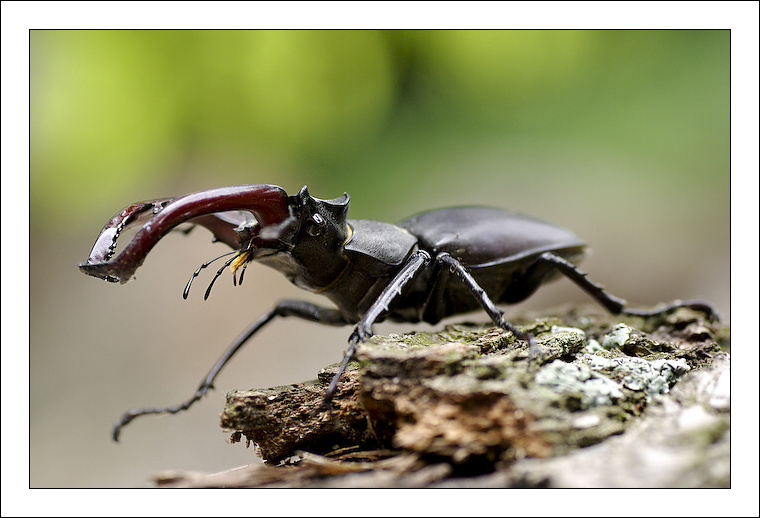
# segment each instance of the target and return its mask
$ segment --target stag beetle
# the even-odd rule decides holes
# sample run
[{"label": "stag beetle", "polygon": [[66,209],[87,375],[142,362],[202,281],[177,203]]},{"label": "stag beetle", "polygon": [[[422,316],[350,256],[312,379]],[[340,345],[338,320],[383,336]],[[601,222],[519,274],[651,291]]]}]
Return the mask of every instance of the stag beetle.
[{"label": "stag beetle", "polygon": [[[233,272],[233,284],[240,269],[240,284],[248,262],[257,261],[282,272],[295,286],[328,297],[336,308],[325,308],[305,301],[283,300],[246,329],[216,362],[191,399],[172,407],[136,409],[126,413],[113,429],[113,440],[118,441],[121,429],[136,417],[144,414],[175,413],[187,409],[210,389],[221,369],[249,338],[276,317],[295,317],[327,325],[354,325],[343,360],[325,392],[324,402],[327,409],[341,376],[354,354],[358,343],[373,335],[372,325],[383,320],[436,323],[446,317],[483,308],[494,323],[527,343],[531,359],[541,353],[533,337],[506,321],[497,303],[516,303],[529,297],[542,283],[564,274],[613,314],[650,316],[686,306],[714,315],[711,305],[700,301],[678,301],[654,310],[627,309],[624,301],[605,292],[576,267],[587,245],[568,230],[519,214],[493,208],[475,207],[448,208],[419,213],[394,225],[378,221],[347,219],[349,194],[328,201],[312,197],[305,186],[291,197],[279,186],[262,184],[219,188],[175,198],[157,199],[127,206],[104,226],[86,262],[79,264],[81,272],[113,282],[127,283],[156,242],[182,222],[204,226],[212,232],[215,240],[225,243],[234,250],[202,264],[191,276],[183,295],[186,299],[193,281],[203,269],[222,257],[231,255],[214,277],[204,295],[208,298],[212,285],[227,267]],[[118,238],[123,230],[143,225],[120,254],[114,257]]]}]

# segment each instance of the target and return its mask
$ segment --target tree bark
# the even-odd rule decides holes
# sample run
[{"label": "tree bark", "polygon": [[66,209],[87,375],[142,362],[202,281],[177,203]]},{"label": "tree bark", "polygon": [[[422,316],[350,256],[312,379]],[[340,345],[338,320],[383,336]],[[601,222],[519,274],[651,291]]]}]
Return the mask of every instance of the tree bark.
[{"label": "tree bark", "polygon": [[501,329],[479,324],[454,324],[437,331],[373,337],[358,348],[356,358],[342,378],[329,412],[320,409],[325,389],[337,365],[324,368],[316,380],[283,387],[229,392],[220,425],[232,434],[233,443],[245,439],[267,463],[216,474],[166,472],[156,477],[157,485],[166,487],[730,487],[730,377],[729,328],[696,311],[682,308],[668,314],[652,318],[605,316],[583,309],[565,311],[554,316],[528,317],[515,321],[523,331],[532,333],[545,353],[539,358],[530,358],[526,345]]}]

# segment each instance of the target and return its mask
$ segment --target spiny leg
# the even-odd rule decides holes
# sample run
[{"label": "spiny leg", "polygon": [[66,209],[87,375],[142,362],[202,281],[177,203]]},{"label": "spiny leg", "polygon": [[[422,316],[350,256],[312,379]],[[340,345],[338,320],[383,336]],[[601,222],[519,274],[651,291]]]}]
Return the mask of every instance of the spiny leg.
[{"label": "spiny leg", "polygon": [[405,288],[430,262],[430,256],[425,250],[418,250],[409,258],[404,266],[396,275],[366,312],[354,329],[348,340],[348,346],[341,363],[326,390],[322,407],[331,409],[331,400],[337,388],[340,378],[355,355],[357,344],[372,336],[372,326],[380,316],[390,310],[392,304]]},{"label": "spiny leg", "polygon": [[150,408],[134,409],[126,412],[113,428],[112,435],[114,441],[118,442],[122,428],[128,424],[137,417],[150,414],[174,414],[187,409],[206,394],[213,386],[214,381],[222,369],[238,350],[257,332],[276,317],[295,317],[322,324],[340,326],[350,324],[336,309],[324,308],[304,301],[286,300],[281,302],[251,325],[232,343],[205,377],[192,397],[178,405],[159,408]]},{"label": "spiny leg", "polygon": [[626,308],[626,301],[606,292],[603,287],[593,282],[587,278],[587,274],[579,270],[574,264],[555,254],[547,252],[538,257],[538,261],[557,269],[589,294],[612,314],[620,314],[647,317],[661,315],[682,307],[690,308],[704,313],[711,318],[718,318],[717,311],[708,303],[704,301],[694,300],[677,301],[661,307],[652,309],[636,309]]},{"label": "spiny leg", "polygon": [[436,261],[446,266],[461,279],[463,283],[468,287],[495,324],[504,329],[513,333],[516,338],[526,341],[529,347],[530,358],[533,359],[537,358],[541,352],[540,346],[530,334],[523,332],[503,318],[503,312],[493,302],[484,290],[460,262],[447,253],[443,252],[436,257]]}]

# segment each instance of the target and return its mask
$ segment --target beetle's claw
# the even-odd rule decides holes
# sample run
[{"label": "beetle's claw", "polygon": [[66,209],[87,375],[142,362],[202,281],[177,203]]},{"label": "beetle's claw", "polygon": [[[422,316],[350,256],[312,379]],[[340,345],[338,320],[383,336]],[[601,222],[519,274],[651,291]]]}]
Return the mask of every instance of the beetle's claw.
[{"label": "beetle's claw", "polygon": [[334,419],[333,408],[331,399],[333,397],[325,395],[322,399],[320,403],[314,408],[310,414],[310,418],[315,418],[319,415],[326,412],[329,416],[331,420]]},{"label": "beetle's claw", "polygon": [[721,321],[721,317],[719,313],[715,307],[710,303],[706,301],[698,300],[688,300],[684,301],[676,301],[683,307],[687,307],[691,309],[705,314],[708,319],[713,320],[719,322]]},{"label": "beetle's claw", "polygon": [[[292,221],[287,192],[277,186],[263,184],[222,188],[199,192],[176,198],[166,198],[130,205],[115,215],[102,229],[87,260],[79,265],[81,272],[113,282],[126,283],[145,259],[149,252],[162,237],[181,223],[188,222],[206,227],[213,232],[216,241],[220,241],[237,250],[245,248],[257,233],[270,227],[278,228]],[[117,241],[123,230],[143,225],[119,255],[115,256]],[[248,217],[238,212],[245,211],[255,215],[257,225],[251,225]]]},{"label": "beetle's claw", "polygon": [[541,364],[543,359],[544,353],[543,349],[540,343],[529,333],[525,333],[525,339],[528,344],[528,349],[529,353],[528,360],[530,364]]},{"label": "beetle's claw", "polygon": [[670,313],[680,308],[688,308],[705,314],[708,319],[717,321],[721,320],[720,315],[712,304],[708,302],[700,300],[677,300],[672,303],[657,307],[653,309],[634,309],[626,308],[621,311],[624,315],[644,317],[653,317]]}]

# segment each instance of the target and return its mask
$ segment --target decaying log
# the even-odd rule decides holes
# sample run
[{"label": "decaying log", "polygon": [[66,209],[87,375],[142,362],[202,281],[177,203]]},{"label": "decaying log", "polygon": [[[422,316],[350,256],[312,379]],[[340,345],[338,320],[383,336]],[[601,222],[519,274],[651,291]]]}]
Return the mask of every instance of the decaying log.
[{"label": "decaying log", "polygon": [[522,330],[532,333],[544,349],[543,357],[530,359],[526,345],[496,327],[472,324],[447,325],[442,331],[378,336],[360,346],[333,399],[331,412],[320,411],[323,394],[337,366],[323,368],[316,380],[282,387],[229,392],[220,423],[236,443],[244,439],[267,462],[219,474],[167,473],[157,476],[157,484],[166,487],[530,487],[725,487],[729,485],[730,361],[728,353],[728,328],[691,309],[680,309],[664,317],[651,318],[602,316],[598,313],[571,310],[552,317],[528,318],[517,321]]}]

